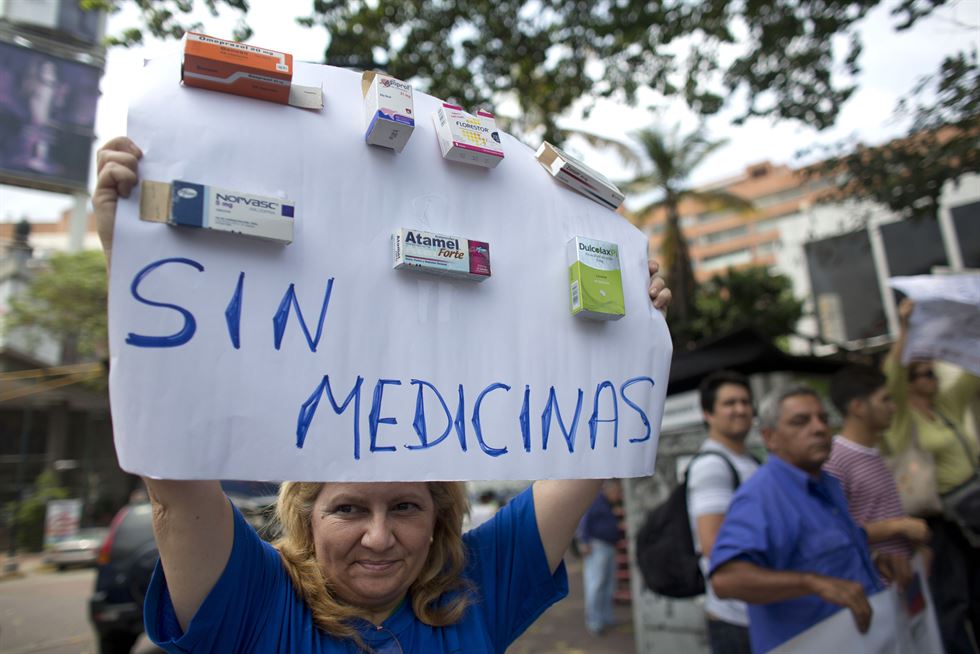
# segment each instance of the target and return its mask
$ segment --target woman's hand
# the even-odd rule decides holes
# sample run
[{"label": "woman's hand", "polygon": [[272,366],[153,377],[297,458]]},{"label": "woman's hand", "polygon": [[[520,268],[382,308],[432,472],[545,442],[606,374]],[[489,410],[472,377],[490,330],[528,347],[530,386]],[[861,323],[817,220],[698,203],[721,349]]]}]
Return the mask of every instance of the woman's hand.
[{"label": "woman's hand", "polygon": [[914,303],[910,298],[906,297],[899,304],[897,308],[899,324],[902,329],[907,329],[908,327],[910,317],[914,309]]},{"label": "woman's hand", "polygon": [[665,280],[657,274],[659,270],[659,263],[654,260],[649,260],[648,265],[651,278],[648,291],[652,303],[654,307],[662,312],[666,317],[667,308],[672,300],[672,293],[666,286]]},{"label": "woman's hand", "polygon": [[97,182],[92,198],[93,207],[96,215],[98,231],[108,262],[110,260],[116,209],[119,196],[127,199],[138,182],[138,162],[144,153],[127,137],[116,137],[107,142],[97,153]]}]

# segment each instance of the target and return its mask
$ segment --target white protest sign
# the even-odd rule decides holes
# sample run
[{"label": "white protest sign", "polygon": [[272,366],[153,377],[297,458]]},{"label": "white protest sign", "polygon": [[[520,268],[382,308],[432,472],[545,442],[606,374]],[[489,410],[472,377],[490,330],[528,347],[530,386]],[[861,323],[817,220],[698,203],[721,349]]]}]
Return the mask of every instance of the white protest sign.
[{"label": "white protest sign", "polygon": [[[666,322],[648,301],[647,238],[623,218],[557,183],[535,162],[534,151],[503,133],[504,161],[493,171],[442,159],[431,119],[438,100],[415,93],[416,128],[402,154],[366,145],[359,74],[324,66],[298,63],[294,83],[324,86],[326,107],[319,113],[179,85],[179,57],[151,61],[135,78],[128,133],[146,154],[139,167],[142,180],[184,180],[289,200],[296,205],[294,242],[285,246],[238,236],[139,221],[137,195],[119,204],[110,285],[111,401],[119,462],[128,471],[157,477],[275,480],[390,480],[624,477],[652,474],[671,354]],[[566,243],[575,235],[618,243],[627,315],[616,322],[591,322],[570,316]],[[492,277],[481,284],[392,269],[390,234],[403,227],[489,242]]]},{"label": "white protest sign", "polygon": [[47,504],[44,526],[44,547],[49,547],[73,536],[78,533],[82,510],[82,499],[76,499],[49,500]]},{"label": "white protest sign", "polygon": [[916,304],[910,319],[906,346],[903,352],[903,363],[921,359],[942,359],[980,376],[980,274],[959,275],[928,275],[890,278],[889,285],[911,298]]},{"label": "white protest sign", "polygon": [[773,650],[771,654],[825,654],[829,652],[856,654],[944,654],[933,602],[921,558],[917,556],[913,563],[914,577],[907,590],[902,593],[891,587],[868,598],[873,613],[868,631],[864,634],[858,633],[851,610],[843,609]]}]

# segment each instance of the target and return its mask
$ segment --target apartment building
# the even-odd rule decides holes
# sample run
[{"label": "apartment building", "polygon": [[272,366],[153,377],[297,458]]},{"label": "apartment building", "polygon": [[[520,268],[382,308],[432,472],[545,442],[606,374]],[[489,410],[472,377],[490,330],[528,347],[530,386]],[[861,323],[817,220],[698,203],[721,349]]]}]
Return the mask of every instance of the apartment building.
[{"label": "apartment building", "polygon": [[[709,206],[689,198],[680,204],[681,229],[687,240],[696,278],[701,282],[732,267],[767,266],[791,278],[795,295],[806,302],[807,315],[798,326],[797,333],[833,342],[874,342],[896,331],[894,298],[886,283],[890,276],[928,273],[935,267],[980,268],[980,176],[968,175],[944,189],[938,221],[906,221],[886,207],[871,202],[848,200],[829,202],[821,199],[832,180],[807,178],[802,170],[765,161],[746,167],[741,174],[706,185],[699,190],[723,191],[751,202],[752,209],[741,211]],[[660,207],[647,215],[641,224],[650,236],[650,252],[657,253],[663,240],[667,212]]]},{"label": "apartment building", "polygon": [[[730,267],[738,268],[755,265],[776,265],[781,222],[786,218],[804,211],[814,203],[820,190],[826,187],[826,183],[818,180],[806,180],[802,173],[787,166],[764,161],[747,167],[741,174],[706,185],[700,190],[728,192],[752,203],[753,209],[744,211],[708,206],[694,199],[685,199],[680,206],[681,227],[689,246],[696,278],[702,282]],[[657,252],[662,242],[666,221],[666,211],[659,207],[650,213],[642,223],[650,236],[650,252]]]}]

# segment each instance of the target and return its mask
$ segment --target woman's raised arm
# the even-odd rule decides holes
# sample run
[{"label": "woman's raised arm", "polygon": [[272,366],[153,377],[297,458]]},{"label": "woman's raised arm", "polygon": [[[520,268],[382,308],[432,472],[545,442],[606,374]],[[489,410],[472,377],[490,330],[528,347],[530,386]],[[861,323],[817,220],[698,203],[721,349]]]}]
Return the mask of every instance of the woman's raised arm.
[{"label": "woman's raised arm", "polygon": [[[229,502],[217,481],[164,480],[144,478],[152,504],[154,533],[172,602],[180,625],[184,630],[223,571],[230,554],[233,540],[233,521]],[[110,260],[118,198],[128,198],[138,183],[138,162],[143,153],[128,137],[118,137],[109,141],[98,151],[97,160],[98,177],[92,200],[101,241],[109,264]]]},{"label": "woman's raised arm", "polygon": [[[603,481],[591,478],[582,480],[543,480],[534,482],[533,495],[537,524],[546,555],[549,567],[552,573],[556,570],[571,542],[581,518],[595,499]],[[660,264],[651,260],[648,265],[651,278],[648,291],[653,307],[665,313],[671,299],[671,291],[667,288],[663,278],[657,276]]]}]

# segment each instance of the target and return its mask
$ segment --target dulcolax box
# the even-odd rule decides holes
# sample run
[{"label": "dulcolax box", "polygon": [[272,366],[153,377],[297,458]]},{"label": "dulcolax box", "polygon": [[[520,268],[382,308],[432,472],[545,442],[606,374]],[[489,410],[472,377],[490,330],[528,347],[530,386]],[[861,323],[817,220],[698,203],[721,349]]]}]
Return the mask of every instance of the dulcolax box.
[{"label": "dulcolax box", "polygon": [[571,311],[574,316],[596,320],[617,320],[625,316],[625,307],[618,244],[575,236],[567,244],[566,252],[569,269],[570,297]]}]

